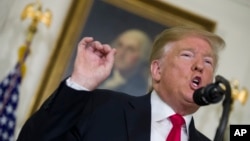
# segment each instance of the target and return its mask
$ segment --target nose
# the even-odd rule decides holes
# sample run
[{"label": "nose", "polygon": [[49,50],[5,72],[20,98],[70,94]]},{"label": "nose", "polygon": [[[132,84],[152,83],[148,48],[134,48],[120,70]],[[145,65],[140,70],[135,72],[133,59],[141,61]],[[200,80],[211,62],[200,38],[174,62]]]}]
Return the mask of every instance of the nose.
[{"label": "nose", "polygon": [[197,61],[193,64],[192,69],[193,71],[197,71],[201,73],[202,73],[204,69],[204,65],[202,61]]}]

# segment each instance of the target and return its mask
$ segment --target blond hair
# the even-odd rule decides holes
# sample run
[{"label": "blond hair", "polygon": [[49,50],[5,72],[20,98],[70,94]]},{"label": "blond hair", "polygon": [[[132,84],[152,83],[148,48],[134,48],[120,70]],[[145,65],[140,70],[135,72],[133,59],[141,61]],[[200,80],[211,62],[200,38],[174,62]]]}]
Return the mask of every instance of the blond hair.
[{"label": "blond hair", "polygon": [[165,30],[162,32],[157,36],[156,37],[153,43],[153,46],[150,58],[150,63],[155,60],[160,59],[163,55],[165,48],[164,50],[165,45],[171,42],[177,41],[187,37],[194,37],[192,36],[198,37],[207,41],[212,48],[214,55],[215,63],[215,67],[217,66],[218,60],[218,53],[225,45],[225,43],[223,39],[217,35],[208,31],[196,28],[183,26],[176,26],[178,27],[173,27]]}]

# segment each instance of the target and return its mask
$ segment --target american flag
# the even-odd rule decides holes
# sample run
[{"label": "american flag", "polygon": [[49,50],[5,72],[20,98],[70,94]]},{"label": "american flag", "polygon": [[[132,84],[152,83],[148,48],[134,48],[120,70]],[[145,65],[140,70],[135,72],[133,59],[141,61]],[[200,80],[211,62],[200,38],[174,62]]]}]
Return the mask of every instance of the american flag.
[{"label": "american flag", "polygon": [[15,140],[14,136],[16,121],[16,109],[18,104],[19,94],[19,87],[21,83],[22,77],[20,67],[20,63],[17,63],[17,64],[13,70],[0,82],[0,141],[13,141]]}]

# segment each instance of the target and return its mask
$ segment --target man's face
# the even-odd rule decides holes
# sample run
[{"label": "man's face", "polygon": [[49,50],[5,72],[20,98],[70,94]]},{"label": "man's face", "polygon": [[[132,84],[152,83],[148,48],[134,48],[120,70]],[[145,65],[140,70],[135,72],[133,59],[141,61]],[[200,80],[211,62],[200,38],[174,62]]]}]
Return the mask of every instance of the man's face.
[{"label": "man's face", "polygon": [[141,47],[141,42],[139,39],[132,37],[134,36],[129,36],[129,34],[124,34],[126,35],[121,36],[117,41],[115,45],[115,47],[117,51],[115,57],[115,68],[119,70],[124,72],[128,72],[132,70],[130,69],[134,69],[134,68],[138,63],[140,59],[141,55],[142,48]]},{"label": "man's face", "polygon": [[208,84],[212,82],[214,70],[215,62],[212,49],[210,45],[204,40],[197,37],[188,37],[183,39],[166,45],[167,50],[163,56],[159,61],[158,83],[158,92],[160,96],[166,102],[173,107],[173,105],[177,105],[181,107],[190,105],[190,104],[194,106],[198,109],[197,105],[194,104],[193,99],[193,94],[195,90]]}]

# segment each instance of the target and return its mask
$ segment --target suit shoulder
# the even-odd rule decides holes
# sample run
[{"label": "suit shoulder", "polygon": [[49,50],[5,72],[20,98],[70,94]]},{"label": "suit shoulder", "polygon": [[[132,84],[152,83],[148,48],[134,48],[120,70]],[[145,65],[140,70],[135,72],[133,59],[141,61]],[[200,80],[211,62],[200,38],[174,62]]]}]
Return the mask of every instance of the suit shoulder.
[{"label": "suit shoulder", "polygon": [[93,95],[95,99],[106,100],[113,100],[124,101],[128,101],[128,100],[136,98],[136,96],[132,96],[126,93],[116,91],[104,89],[97,89],[93,91],[94,95]]},{"label": "suit shoulder", "polygon": [[93,99],[95,104],[94,105],[98,104],[96,105],[107,103],[111,104],[111,103],[116,105],[117,106],[123,106],[128,107],[126,106],[132,107],[130,106],[139,108],[146,107],[150,109],[150,95],[149,93],[142,96],[135,96],[129,95],[126,93],[119,92],[110,90],[98,89],[94,91]]}]

